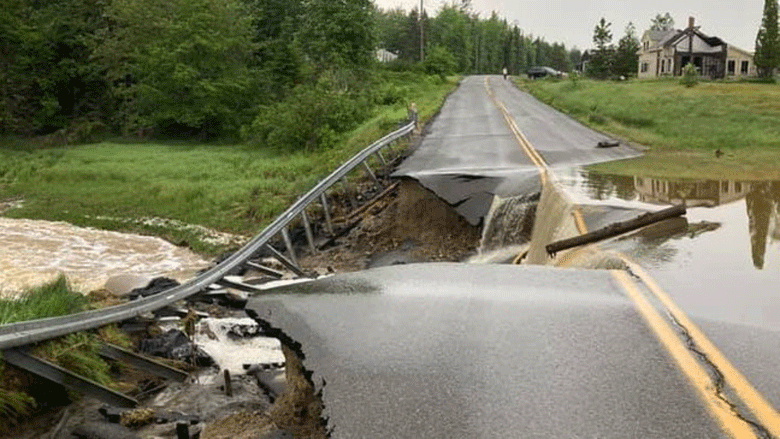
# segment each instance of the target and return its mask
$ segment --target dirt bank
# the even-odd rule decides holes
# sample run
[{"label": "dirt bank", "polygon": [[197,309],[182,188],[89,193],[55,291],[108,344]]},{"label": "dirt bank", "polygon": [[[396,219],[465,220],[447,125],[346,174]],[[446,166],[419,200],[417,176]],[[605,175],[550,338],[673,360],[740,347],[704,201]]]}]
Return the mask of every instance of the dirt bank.
[{"label": "dirt bank", "polygon": [[356,218],[359,222],[344,236],[335,240],[332,245],[315,255],[307,254],[300,258],[303,267],[329,267],[335,272],[354,271],[376,266],[415,262],[460,261],[475,253],[480,241],[480,228],[470,225],[448,204],[412,180],[401,180],[398,187]]}]

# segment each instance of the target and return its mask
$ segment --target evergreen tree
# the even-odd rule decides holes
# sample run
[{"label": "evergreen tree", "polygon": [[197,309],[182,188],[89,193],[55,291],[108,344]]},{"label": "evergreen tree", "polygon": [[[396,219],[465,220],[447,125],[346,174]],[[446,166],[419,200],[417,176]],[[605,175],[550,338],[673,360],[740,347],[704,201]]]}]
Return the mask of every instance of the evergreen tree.
[{"label": "evergreen tree", "polygon": [[766,78],[772,78],[775,70],[780,64],[780,37],[778,34],[778,0],[765,0],[762,24],[757,34],[754,61],[758,69],[759,76]]},{"label": "evergreen tree", "polygon": [[656,17],[651,20],[651,25],[650,29],[657,31],[666,31],[674,29],[674,20],[668,12],[663,15],[657,13]]},{"label": "evergreen tree", "polygon": [[589,76],[600,79],[606,79],[613,73],[614,51],[614,47],[611,43],[612,39],[612,34],[610,30],[611,23],[606,22],[605,18],[602,17],[597,25],[594,29],[593,41],[596,47],[593,52],[587,67],[587,72]]},{"label": "evergreen tree", "polygon": [[614,70],[614,74],[626,77],[636,75],[638,68],[638,51],[640,47],[640,43],[636,35],[636,31],[633,24],[629,22],[625,30],[625,35],[619,41],[615,55]]}]

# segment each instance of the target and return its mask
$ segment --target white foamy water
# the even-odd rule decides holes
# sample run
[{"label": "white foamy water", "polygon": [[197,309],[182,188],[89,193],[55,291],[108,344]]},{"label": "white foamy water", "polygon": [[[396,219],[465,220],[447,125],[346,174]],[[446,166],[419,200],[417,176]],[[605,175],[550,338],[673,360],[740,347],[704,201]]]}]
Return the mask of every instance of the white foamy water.
[{"label": "white foamy water", "polygon": [[208,266],[207,262],[189,250],[177,247],[160,238],[77,227],[67,223],[5,218],[0,217],[0,297],[9,297],[56,278],[60,274],[64,274],[74,288],[85,293],[102,288],[109,277],[119,274],[136,274],[150,277],[167,276],[181,281],[189,278],[198,270]]},{"label": "white foamy water", "polygon": [[232,375],[245,374],[243,364],[270,363],[284,363],[285,360],[279,339],[253,335],[259,333],[259,325],[252,318],[208,318],[200,320],[197,326],[196,344],[202,348],[219,366],[223,370],[228,369]]}]

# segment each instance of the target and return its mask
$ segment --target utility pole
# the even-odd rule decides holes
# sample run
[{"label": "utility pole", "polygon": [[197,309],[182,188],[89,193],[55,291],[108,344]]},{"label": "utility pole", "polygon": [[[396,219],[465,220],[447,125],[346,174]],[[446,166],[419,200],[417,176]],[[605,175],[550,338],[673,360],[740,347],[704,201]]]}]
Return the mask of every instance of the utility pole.
[{"label": "utility pole", "polygon": [[424,62],[424,23],[423,19],[424,9],[424,0],[420,0],[420,58],[421,62]]}]

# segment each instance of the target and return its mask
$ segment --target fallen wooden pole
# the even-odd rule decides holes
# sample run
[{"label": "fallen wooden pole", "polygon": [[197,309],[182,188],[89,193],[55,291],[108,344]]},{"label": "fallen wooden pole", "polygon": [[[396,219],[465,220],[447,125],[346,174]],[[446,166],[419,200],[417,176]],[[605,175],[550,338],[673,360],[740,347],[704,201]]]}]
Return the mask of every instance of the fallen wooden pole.
[{"label": "fallen wooden pole", "polygon": [[362,206],[354,210],[348,214],[347,218],[351,219],[364,212],[377,203],[381,199],[390,193],[394,190],[399,186],[400,182],[395,182]]},{"label": "fallen wooden pole", "polygon": [[667,219],[683,215],[687,212],[684,205],[678,205],[663,210],[643,214],[638,217],[631,220],[615,223],[601,229],[571,238],[551,243],[545,247],[548,254],[552,256],[560,251],[598,241],[612,237]]}]

